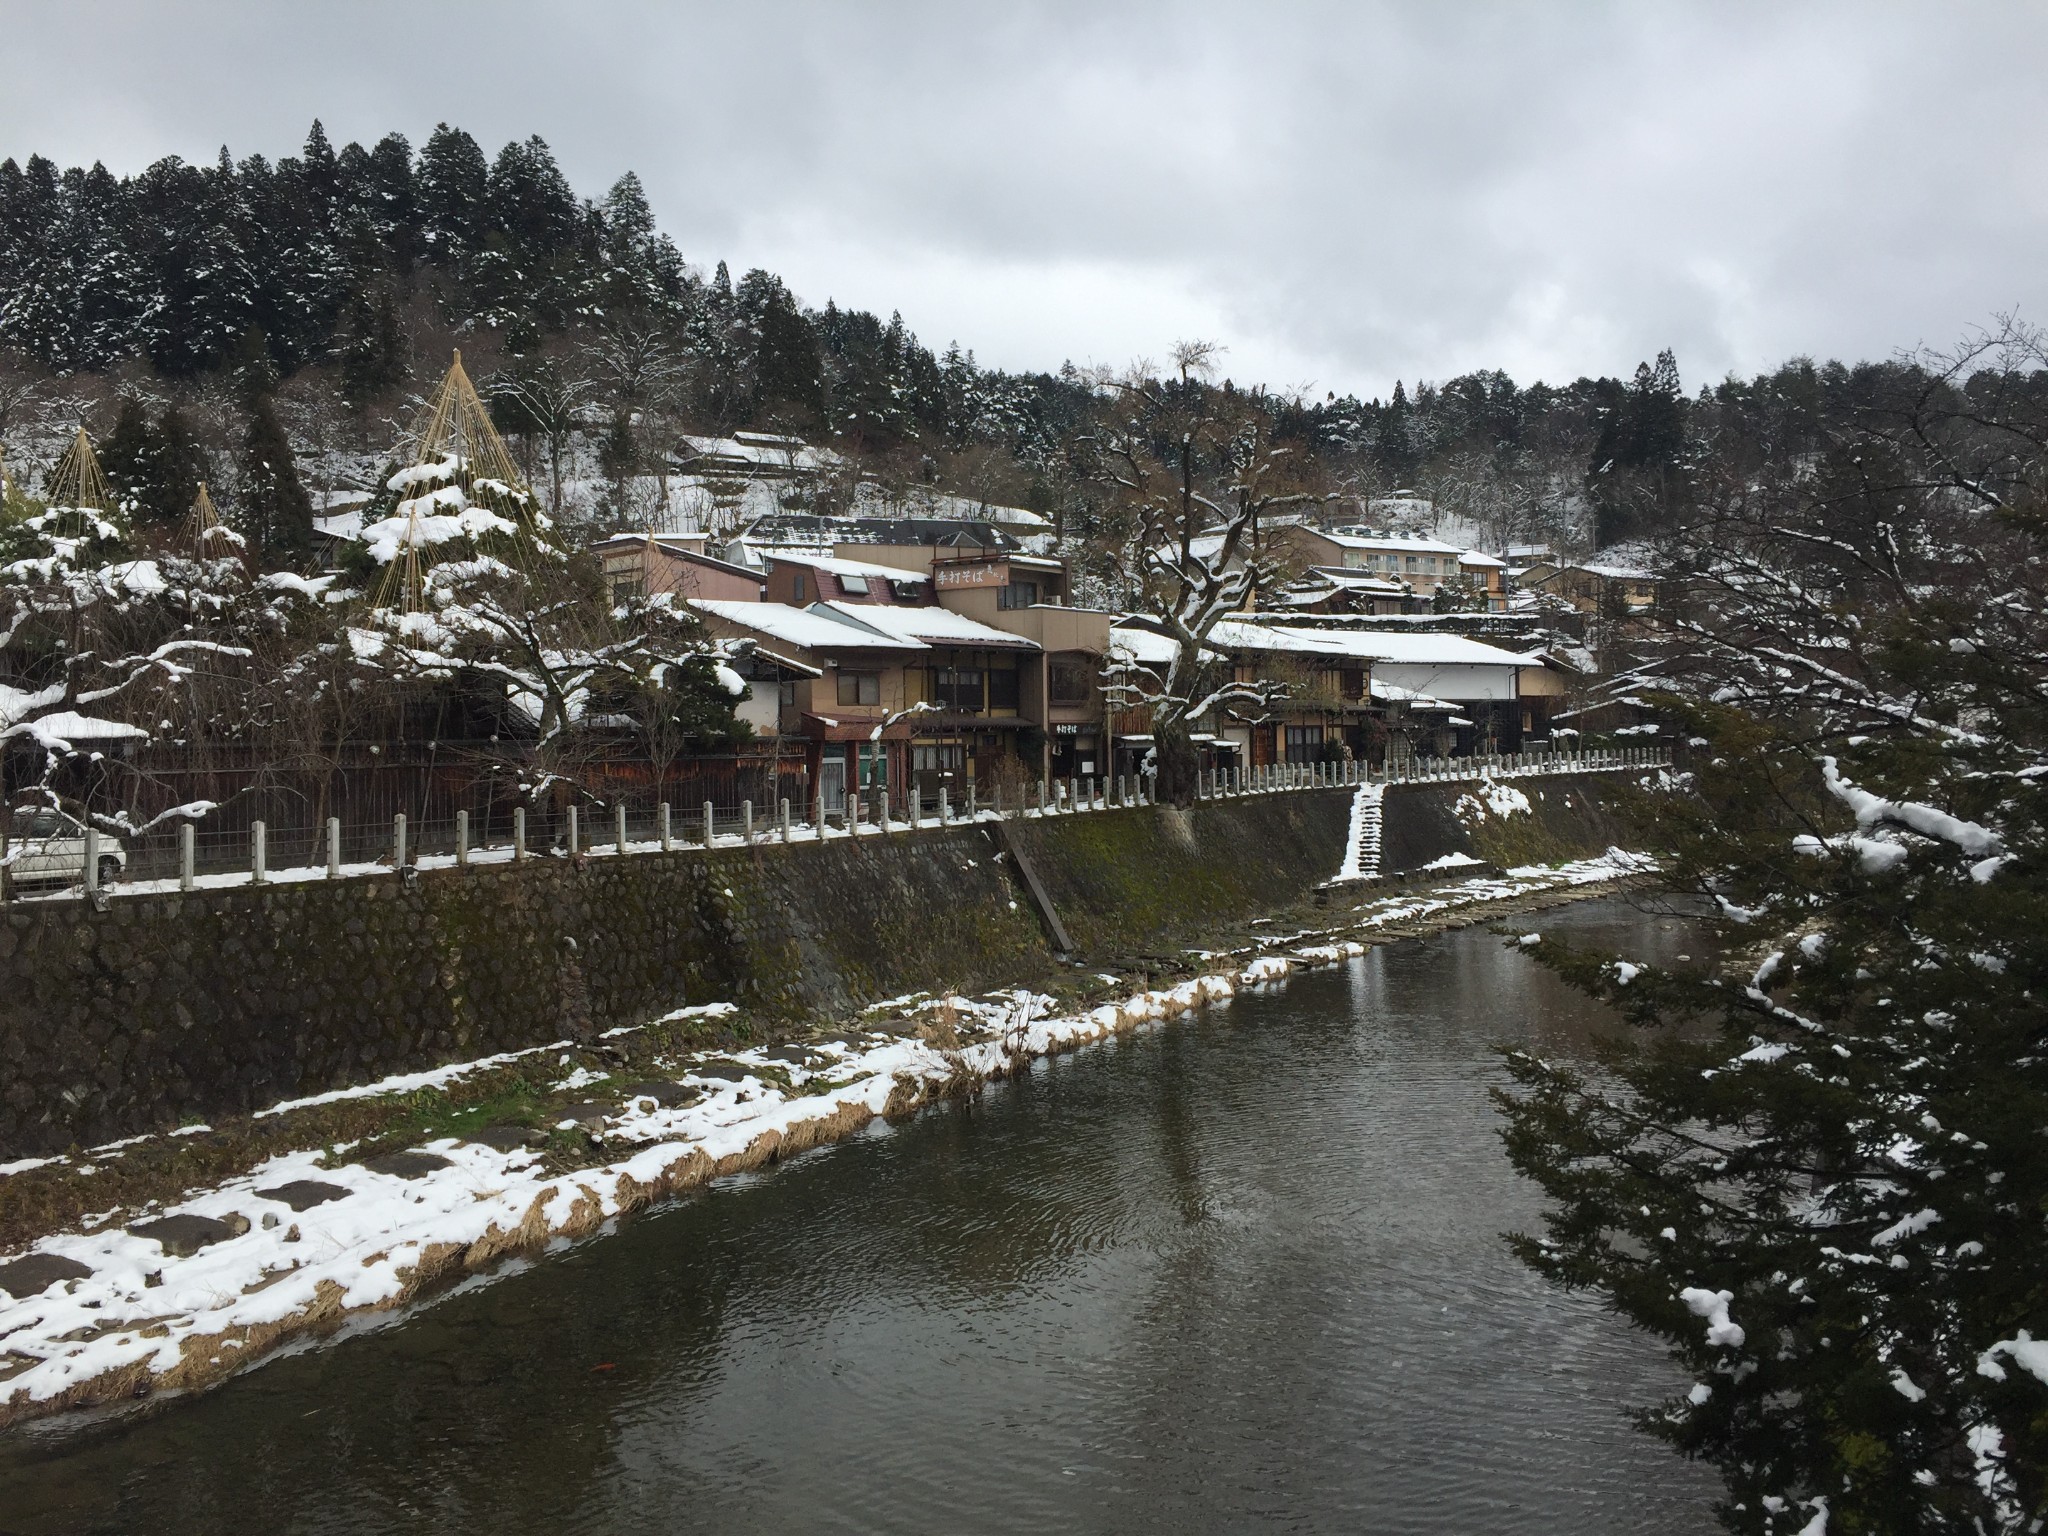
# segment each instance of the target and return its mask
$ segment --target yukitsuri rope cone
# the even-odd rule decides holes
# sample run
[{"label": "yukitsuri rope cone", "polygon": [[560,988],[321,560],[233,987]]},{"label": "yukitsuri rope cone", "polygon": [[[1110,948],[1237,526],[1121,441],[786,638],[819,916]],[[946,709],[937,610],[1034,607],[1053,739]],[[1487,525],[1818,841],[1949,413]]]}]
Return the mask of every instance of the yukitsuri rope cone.
[{"label": "yukitsuri rope cone", "polygon": [[81,426],[72,442],[51,472],[46,487],[45,502],[52,510],[71,509],[107,514],[112,508],[112,495],[85,429]]},{"label": "yukitsuri rope cone", "polygon": [[413,464],[394,478],[393,487],[404,493],[400,505],[405,520],[374,596],[375,609],[415,614],[424,607],[425,572],[433,563],[432,549],[439,540],[429,537],[427,523],[442,507],[483,509],[515,525],[526,538],[514,544],[515,559],[542,538],[547,522],[536,510],[534,498],[464,367],[458,350],[435,396],[416,426],[417,448]]},{"label": "yukitsuri rope cone", "polygon": [[236,556],[241,552],[239,539],[222,523],[205,483],[201,482],[186,524],[186,535],[190,543],[193,560],[202,563],[210,559]]}]

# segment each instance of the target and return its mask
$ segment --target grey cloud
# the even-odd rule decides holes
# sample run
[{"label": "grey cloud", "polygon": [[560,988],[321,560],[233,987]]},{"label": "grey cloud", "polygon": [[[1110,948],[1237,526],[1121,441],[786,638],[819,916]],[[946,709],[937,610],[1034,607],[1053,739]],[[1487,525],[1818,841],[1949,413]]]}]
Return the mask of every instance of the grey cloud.
[{"label": "grey cloud", "polygon": [[[930,341],[958,340],[1006,367],[1160,353],[1179,334],[1217,335],[1237,375],[1375,393],[1394,381],[1501,365],[1523,379],[1621,371],[1669,343],[1693,382],[1797,354],[1877,356],[2011,308],[2042,315],[2048,160],[2041,146],[2048,14],[2037,6],[937,5],[396,5],[373,0],[342,6],[77,4],[0,6],[9,43],[0,150],[134,169],[161,153],[290,152],[315,114],[340,138],[459,122],[487,144],[540,132],[587,194],[633,167],[686,255],[780,269],[804,298],[897,309]],[[93,38],[93,89],[75,76],[81,34]]]}]

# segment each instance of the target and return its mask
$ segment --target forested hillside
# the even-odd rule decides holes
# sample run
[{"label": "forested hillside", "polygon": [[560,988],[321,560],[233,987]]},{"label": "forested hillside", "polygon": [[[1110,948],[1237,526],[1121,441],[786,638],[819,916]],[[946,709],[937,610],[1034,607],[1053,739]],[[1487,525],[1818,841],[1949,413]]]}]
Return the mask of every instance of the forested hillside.
[{"label": "forested hillside", "polygon": [[[316,122],[298,156],[159,162],[131,178],[29,158],[0,162],[0,445],[26,485],[52,462],[80,418],[108,442],[108,468],[141,522],[182,517],[198,480],[211,480],[229,515],[283,561],[306,546],[304,498],[279,458],[287,442],[308,491],[363,488],[458,345],[533,477],[549,464],[557,498],[595,525],[629,521],[625,485],[657,466],[681,431],[782,430],[836,443],[863,475],[1028,504],[1084,536],[1100,526],[1087,463],[1100,412],[1115,398],[1102,376],[1071,366],[1025,375],[982,368],[957,344],[934,352],[898,317],[803,302],[772,272],[696,266],[662,229],[631,172],[597,199],[579,198],[538,136],[488,154],[468,133],[442,124],[417,152],[400,134],[336,150]],[[1260,397],[1275,426],[1332,483],[1364,497],[1406,485],[1468,519],[1485,539],[1590,546],[1655,532],[1754,465],[1819,452],[1838,423],[1898,387],[1901,365],[1793,364],[1749,382],[1731,380],[1689,397],[1668,351],[1624,378],[1520,386],[1498,370],[1394,389],[1389,399]],[[1220,376],[1190,387],[1237,389]]]}]

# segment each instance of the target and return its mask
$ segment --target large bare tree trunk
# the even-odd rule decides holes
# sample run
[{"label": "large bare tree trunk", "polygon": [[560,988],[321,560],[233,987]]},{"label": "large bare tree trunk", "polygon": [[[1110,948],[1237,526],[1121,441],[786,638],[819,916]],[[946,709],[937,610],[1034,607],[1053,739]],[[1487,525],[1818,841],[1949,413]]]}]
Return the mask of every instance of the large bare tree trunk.
[{"label": "large bare tree trunk", "polygon": [[1157,771],[1155,792],[1160,802],[1185,807],[1193,804],[1196,798],[1199,772],[1199,756],[1186,721],[1178,720],[1170,723],[1154,722],[1154,743]]}]

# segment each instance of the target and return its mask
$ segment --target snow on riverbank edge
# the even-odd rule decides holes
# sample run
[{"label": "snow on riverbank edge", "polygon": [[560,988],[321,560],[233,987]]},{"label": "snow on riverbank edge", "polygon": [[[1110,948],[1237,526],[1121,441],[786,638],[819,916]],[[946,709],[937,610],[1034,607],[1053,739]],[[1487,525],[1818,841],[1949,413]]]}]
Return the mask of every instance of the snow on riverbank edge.
[{"label": "snow on riverbank edge", "polygon": [[[335,1330],[346,1318],[396,1311],[447,1280],[488,1270],[507,1257],[573,1241],[670,1195],[854,1134],[879,1116],[895,1116],[1016,1071],[1035,1058],[1071,1050],[1367,952],[1366,942],[1345,940],[1272,949],[1224,969],[1067,1016],[1048,1016],[1051,999],[1022,990],[1003,997],[929,999],[908,1012],[934,1015],[925,1039],[887,1036],[818,1045],[805,1065],[756,1050],[699,1054],[763,1071],[741,1083],[681,1066],[675,1077],[702,1097],[671,1109],[643,1096],[608,1116],[604,1142],[623,1154],[602,1165],[548,1175],[533,1150],[502,1151],[449,1137],[422,1146],[447,1164],[411,1179],[356,1164],[323,1166],[324,1149],[285,1153],[162,1214],[209,1217],[244,1229],[180,1257],[156,1240],[116,1227],[52,1234],[29,1251],[89,1267],[89,1276],[55,1282],[33,1297],[0,1300],[0,1426],[70,1408],[212,1385],[286,1342]],[[1352,926],[1366,936],[1461,908],[1617,881],[1652,869],[1651,861],[1614,849],[1604,856],[1555,867],[1527,867],[1361,905]],[[302,1211],[263,1193],[304,1179],[347,1191]],[[412,1088],[416,1075],[345,1092],[352,1096]],[[949,1046],[957,1027],[983,1038]]]}]

